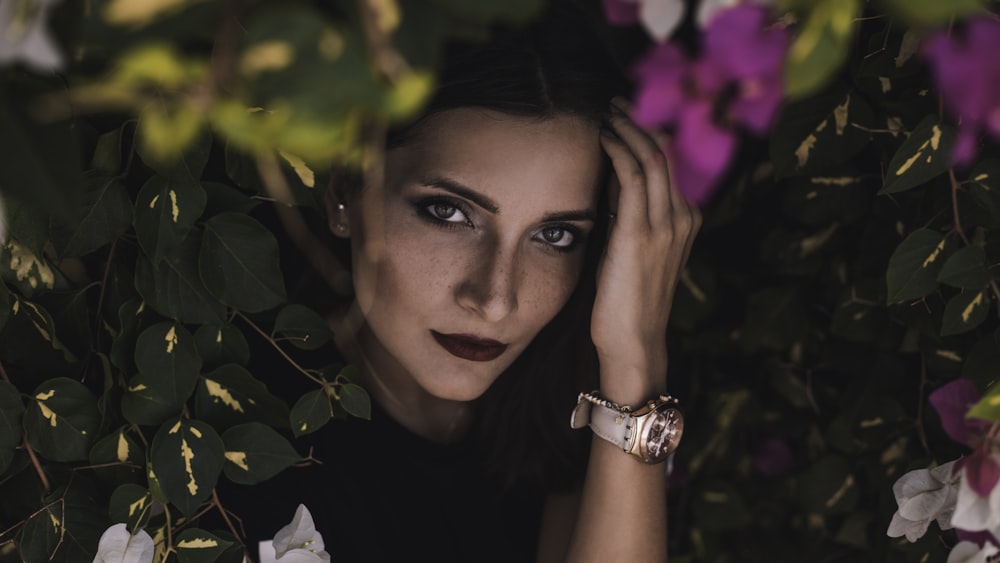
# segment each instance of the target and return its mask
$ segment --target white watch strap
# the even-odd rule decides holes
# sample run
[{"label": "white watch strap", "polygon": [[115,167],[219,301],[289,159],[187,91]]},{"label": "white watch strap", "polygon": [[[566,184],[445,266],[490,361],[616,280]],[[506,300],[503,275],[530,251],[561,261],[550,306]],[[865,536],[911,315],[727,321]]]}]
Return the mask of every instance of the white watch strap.
[{"label": "white watch strap", "polygon": [[601,405],[596,405],[588,401],[580,401],[574,410],[571,419],[571,427],[580,428],[589,425],[593,432],[603,439],[627,451],[628,447],[628,440],[635,422],[632,416]]}]

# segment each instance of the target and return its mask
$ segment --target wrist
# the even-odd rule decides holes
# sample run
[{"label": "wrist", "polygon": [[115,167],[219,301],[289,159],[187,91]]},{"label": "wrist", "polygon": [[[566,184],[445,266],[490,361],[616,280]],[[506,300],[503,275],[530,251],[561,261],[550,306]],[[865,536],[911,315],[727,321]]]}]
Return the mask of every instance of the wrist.
[{"label": "wrist", "polygon": [[666,381],[667,361],[665,353],[662,358],[648,358],[638,362],[636,357],[619,359],[599,357],[600,371],[600,391],[605,397],[619,404],[633,406],[641,404],[651,398],[666,392]]}]

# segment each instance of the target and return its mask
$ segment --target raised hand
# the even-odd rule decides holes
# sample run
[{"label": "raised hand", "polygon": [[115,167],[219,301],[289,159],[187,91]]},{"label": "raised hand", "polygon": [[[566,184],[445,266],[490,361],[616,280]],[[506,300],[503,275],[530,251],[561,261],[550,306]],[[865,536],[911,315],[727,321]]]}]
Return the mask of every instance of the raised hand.
[{"label": "raised hand", "polygon": [[667,359],[665,336],[674,292],[701,221],[699,209],[685,201],[671,181],[668,161],[660,142],[633,122],[627,114],[624,100],[617,98],[612,103],[612,111],[601,134],[601,143],[611,160],[614,170],[608,192],[612,215],[606,251],[598,270],[597,294],[593,311],[591,334],[601,362],[601,391],[609,398],[621,404],[637,404],[664,390]]}]

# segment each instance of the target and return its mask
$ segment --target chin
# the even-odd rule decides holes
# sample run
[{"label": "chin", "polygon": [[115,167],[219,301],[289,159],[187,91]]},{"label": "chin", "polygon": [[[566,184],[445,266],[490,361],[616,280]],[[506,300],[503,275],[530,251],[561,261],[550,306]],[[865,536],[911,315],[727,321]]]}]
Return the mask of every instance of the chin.
[{"label": "chin", "polygon": [[476,400],[483,395],[509,366],[511,362],[502,357],[486,365],[474,363],[456,358],[454,362],[442,362],[433,370],[422,370],[424,375],[418,378],[418,382],[427,393],[440,399],[461,402],[468,402]]}]

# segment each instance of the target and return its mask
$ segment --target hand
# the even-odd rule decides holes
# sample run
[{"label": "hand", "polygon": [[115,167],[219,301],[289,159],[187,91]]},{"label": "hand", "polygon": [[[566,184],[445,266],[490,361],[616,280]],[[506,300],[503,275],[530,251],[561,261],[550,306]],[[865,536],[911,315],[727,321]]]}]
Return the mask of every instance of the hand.
[{"label": "hand", "polygon": [[636,404],[665,389],[666,361],[666,329],[675,288],[701,221],[698,209],[685,201],[671,181],[667,159],[659,143],[648,133],[639,128],[626,114],[623,100],[617,98],[612,102],[618,111],[613,111],[606,125],[614,135],[602,131],[601,144],[611,160],[614,170],[608,191],[612,218],[609,228],[609,240],[598,270],[597,293],[592,316],[591,335],[601,362],[601,391],[609,398],[623,404]]}]

